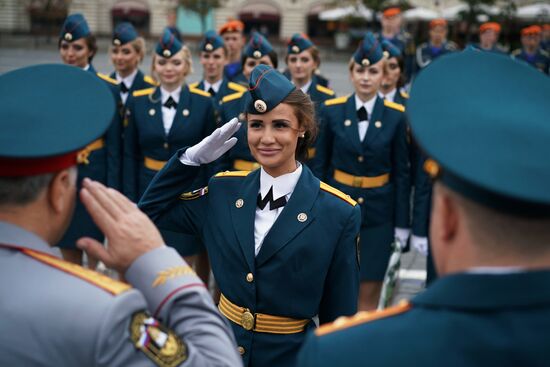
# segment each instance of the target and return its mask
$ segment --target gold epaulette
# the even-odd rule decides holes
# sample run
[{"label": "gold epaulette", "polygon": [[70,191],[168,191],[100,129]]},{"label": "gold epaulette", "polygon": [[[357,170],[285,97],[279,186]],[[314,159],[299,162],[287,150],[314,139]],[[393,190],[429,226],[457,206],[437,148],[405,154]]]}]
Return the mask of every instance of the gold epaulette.
[{"label": "gold epaulette", "polygon": [[239,92],[245,92],[248,90],[247,87],[244,86],[240,84],[233,82],[228,82],[228,87],[233,90]]},{"label": "gold epaulette", "polygon": [[211,94],[202,90],[196,88],[190,87],[189,90],[192,93],[207,97],[211,97]]},{"label": "gold epaulette", "polygon": [[129,284],[117,281],[97,272],[63,260],[50,255],[24,248],[23,253],[45,264],[56,268],[67,273],[75,276],[110,293],[114,295],[117,295],[132,288]]},{"label": "gold epaulette", "polygon": [[99,73],[98,71],[97,76],[106,81],[114,85],[118,85],[119,83],[118,81],[112,78],[105,74]]},{"label": "gold epaulette", "polygon": [[220,172],[215,175],[214,177],[244,177],[248,175],[251,171],[223,171],[225,172]]},{"label": "gold epaulette", "polygon": [[180,195],[180,200],[193,200],[203,196],[207,194],[208,192],[208,186],[189,192],[186,192]]},{"label": "gold epaulette", "polygon": [[332,195],[336,196],[341,199],[353,206],[357,205],[357,202],[350,197],[350,196],[335,188],[321,181],[320,186],[322,190],[332,194]]},{"label": "gold epaulette", "polygon": [[135,91],[132,94],[133,97],[137,97],[149,95],[153,93],[155,93],[154,92],[156,88],[146,88],[148,89],[143,89]]},{"label": "gold epaulette", "polygon": [[385,106],[401,112],[405,112],[405,106],[402,105],[397,103],[386,100],[384,100],[384,104]]},{"label": "gold epaulette", "polygon": [[237,92],[226,96],[222,98],[222,103],[226,103],[231,101],[234,100],[241,98],[244,94],[244,92]]},{"label": "gold epaulette", "polygon": [[323,103],[327,106],[342,104],[348,101],[349,96],[343,96],[345,97],[341,97],[328,100]]},{"label": "gold epaulette", "polygon": [[349,317],[342,316],[333,322],[319,327],[315,332],[316,336],[321,336],[369,322],[396,315],[409,311],[413,306],[407,301],[403,301],[399,304],[380,311],[371,311],[369,312],[365,311],[359,312],[353,316]]},{"label": "gold epaulette", "polygon": [[336,93],[332,90],[328,88],[318,84],[317,83],[316,88],[319,92],[321,92],[330,96],[334,96],[335,94]]},{"label": "gold epaulette", "polygon": [[199,84],[199,82],[194,82],[196,83],[192,83],[188,86],[191,88],[197,88],[197,87]]},{"label": "gold epaulette", "polygon": [[403,98],[408,99],[409,99],[409,94],[402,90],[400,90],[400,94]]},{"label": "gold epaulette", "polygon": [[154,78],[148,75],[145,75],[143,79],[145,82],[149,84],[154,86],[158,86],[159,84]]}]

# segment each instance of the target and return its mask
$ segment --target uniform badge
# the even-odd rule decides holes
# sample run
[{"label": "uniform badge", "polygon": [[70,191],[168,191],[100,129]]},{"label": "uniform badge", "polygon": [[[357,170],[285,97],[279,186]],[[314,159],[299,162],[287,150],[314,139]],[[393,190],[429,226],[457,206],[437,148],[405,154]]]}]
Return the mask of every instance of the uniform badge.
[{"label": "uniform badge", "polygon": [[260,59],[262,57],[262,53],[259,51],[257,50],[253,52],[253,57],[257,59]]},{"label": "uniform badge", "polygon": [[254,107],[258,112],[262,113],[266,111],[267,110],[267,106],[265,102],[262,100],[256,100],[254,103]]},{"label": "uniform badge", "polygon": [[212,51],[213,49],[213,45],[209,43],[205,45],[205,50],[208,51]]},{"label": "uniform badge", "polygon": [[370,65],[370,61],[369,60],[365,58],[366,59],[363,59],[361,63],[363,67],[364,65],[365,67]]},{"label": "uniform badge", "polygon": [[156,365],[166,367],[174,367],[187,360],[188,356],[187,346],[175,333],[159,323],[157,320],[151,317],[146,312],[138,312],[133,315],[130,325],[130,336],[135,347],[147,355]]},{"label": "uniform badge", "polygon": [[70,42],[73,38],[72,34],[70,33],[65,33],[64,38],[65,40]]},{"label": "uniform badge", "polygon": [[166,58],[168,58],[172,56],[172,54],[170,50],[166,49],[163,52],[163,56]]},{"label": "uniform badge", "polygon": [[118,39],[114,39],[113,42],[114,45],[119,46],[121,45],[121,41]]},{"label": "uniform badge", "polygon": [[297,45],[293,45],[295,46],[292,46],[292,52],[297,53],[301,52],[300,51],[300,49]]}]

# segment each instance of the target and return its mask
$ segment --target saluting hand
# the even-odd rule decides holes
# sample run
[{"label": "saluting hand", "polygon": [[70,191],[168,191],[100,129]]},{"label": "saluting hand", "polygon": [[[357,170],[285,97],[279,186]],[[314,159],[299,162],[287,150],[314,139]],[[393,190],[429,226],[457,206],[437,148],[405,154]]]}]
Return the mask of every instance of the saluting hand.
[{"label": "saluting hand", "polygon": [[212,134],[206,137],[199,143],[187,149],[185,153],[187,160],[196,164],[207,164],[212,162],[219,158],[236,144],[237,138],[231,136],[240,129],[241,124],[237,118],[234,118],[222,126],[213,131]]},{"label": "saluting hand", "polygon": [[83,182],[83,187],[80,193],[81,200],[94,221],[107,238],[109,244],[107,248],[93,238],[83,237],[77,241],[77,246],[91,256],[104,262],[107,266],[123,272],[141,255],[156,248],[164,246],[164,242],[158,230],[146,215],[138,209],[136,205],[114,189],[106,187],[100,183],[86,178]]}]

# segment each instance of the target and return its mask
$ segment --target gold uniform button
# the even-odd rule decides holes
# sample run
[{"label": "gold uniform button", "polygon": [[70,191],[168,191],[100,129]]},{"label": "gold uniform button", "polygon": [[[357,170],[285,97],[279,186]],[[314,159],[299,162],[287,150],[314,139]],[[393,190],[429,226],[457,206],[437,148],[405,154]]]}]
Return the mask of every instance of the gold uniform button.
[{"label": "gold uniform button", "polygon": [[244,200],[243,199],[240,199],[236,200],[235,204],[236,208],[242,208],[244,204]]},{"label": "gold uniform button", "polygon": [[375,127],[377,128],[381,128],[382,126],[382,122],[380,121],[376,121],[375,123]]},{"label": "gold uniform button", "polygon": [[364,202],[364,198],[363,197],[359,197],[357,200],[357,201],[359,204],[363,204]]},{"label": "gold uniform button", "polygon": [[362,156],[358,156],[358,159],[357,157],[358,162],[363,162],[364,161],[364,157]]},{"label": "gold uniform button", "polygon": [[150,109],[149,112],[148,112],[150,116],[154,116],[155,114],[155,110],[154,109]]},{"label": "gold uniform button", "polygon": [[351,120],[348,119],[344,121],[344,125],[347,127],[351,126],[352,122],[351,124]]},{"label": "gold uniform button", "polygon": [[182,111],[182,115],[185,117],[189,116],[190,112],[188,109],[183,109]]},{"label": "gold uniform button", "polygon": [[240,346],[237,348],[240,355],[244,355],[245,353],[245,348],[241,346]]},{"label": "gold uniform button", "polygon": [[253,274],[252,273],[248,273],[246,276],[246,281],[250,283],[253,282],[254,278]]},{"label": "gold uniform button", "polygon": [[166,141],[163,145],[165,149],[168,149],[169,147],[169,145]]}]

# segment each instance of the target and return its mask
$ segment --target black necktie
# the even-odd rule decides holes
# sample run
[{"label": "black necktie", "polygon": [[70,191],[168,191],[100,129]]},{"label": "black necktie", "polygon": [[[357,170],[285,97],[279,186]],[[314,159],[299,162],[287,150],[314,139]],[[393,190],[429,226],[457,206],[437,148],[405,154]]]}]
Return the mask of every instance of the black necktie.
[{"label": "black necktie", "polygon": [[177,104],[171,96],[170,96],[164,104],[164,107],[171,108],[172,108],[176,109],[177,105]]},{"label": "black necktie", "polygon": [[361,108],[357,110],[357,115],[358,121],[368,121],[368,114],[366,109],[363,105]]},{"label": "black necktie", "polygon": [[270,205],[270,210],[274,210],[281,207],[284,207],[287,201],[285,196],[283,196],[275,200],[273,200],[273,187],[271,187],[269,191],[263,199],[261,197],[261,193],[259,193],[257,199],[257,203],[258,207],[262,210],[263,210],[269,202]]},{"label": "black necktie", "polygon": [[122,83],[121,81],[120,85],[120,89],[122,93],[128,93],[129,89],[128,88],[123,81]]},{"label": "black necktie", "polygon": [[216,93],[212,87],[211,86],[208,90],[208,92],[211,96],[215,96],[216,94]]}]

